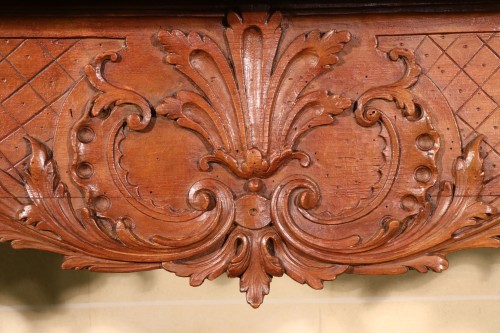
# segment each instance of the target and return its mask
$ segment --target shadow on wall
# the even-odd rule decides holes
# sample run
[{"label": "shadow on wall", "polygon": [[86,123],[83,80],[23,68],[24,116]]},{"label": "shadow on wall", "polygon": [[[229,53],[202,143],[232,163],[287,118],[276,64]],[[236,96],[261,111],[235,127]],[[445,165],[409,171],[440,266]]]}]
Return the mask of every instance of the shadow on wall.
[{"label": "shadow on wall", "polygon": [[[114,274],[93,273],[85,270],[81,271],[64,270],[60,268],[63,256],[37,250],[13,250],[9,244],[0,243],[0,306],[10,303],[9,298],[13,299],[15,303],[29,306],[31,310],[42,311],[65,303],[70,290],[91,285],[103,277],[113,278]],[[431,286],[441,280],[446,281],[446,271],[441,274],[431,272],[424,274],[412,272],[402,275],[386,276],[342,275],[336,281],[326,282],[324,290],[318,292],[334,296],[359,298],[360,303],[370,299],[368,303],[372,305],[377,304],[381,299],[386,298],[399,294],[403,291],[409,295],[414,295],[417,290],[425,290],[427,285]],[[500,249],[473,249],[447,255],[450,262],[450,270],[466,273],[469,268],[479,274],[475,278],[478,283],[491,279],[491,274],[496,274],[497,268],[500,263]],[[144,288],[139,292],[145,292],[159,282],[155,280],[156,275],[144,273],[124,273],[139,276],[147,282],[140,285]],[[206,283],[215,284],[222,288],[234,288],[231,282],[224,274],[217,279]],[[461,294],[462,290],[457,290],[451,293]],[[172,278],[183,279],[171,274]]]},{"label": "shadow on wall", "polygon": [[[61,255],[35,250],[13,250],[9,244],[4,243],[0,245],[0,295],[14,298],[23,304],[32,306],[52,304],[56,305],[63,302],[62,297],[68,289],[74,288],[88,283],[92,280],[98,278],[97,274],[86,271],[67,271],[61,269],[62,257]],[[0,300],[0,305],[5,302]]]},{"label": "shadow on wall", "polygon": [[[448,271],[461,272],[465,275],[467,269],[473,269],[478,275],[478,283],[491,279],[491,274],[495,274],[494,267],[500,266],[500,250],[493,248],[481,248],[477,249],[469,249],[449,254],[446,256],[449,262],[450,268],[441,273],[437,273],[430,271],[427,273],[421,273],[411,270],[408,273],[396,275],[354,275],[346,274],[342,275],[335,281],[325,283],[325,289],[333,292],[340,291],[347,293],[358,290],[361,298],[381,298],[390,297],[394,291],[407,290],[409,295],[414,295],[416,290],[422,290],[427,285],[434,283],[440,283],[439,279],[446,280]],[[463,292],[462,290],[457,290],[453,293],[459,294]]]}]

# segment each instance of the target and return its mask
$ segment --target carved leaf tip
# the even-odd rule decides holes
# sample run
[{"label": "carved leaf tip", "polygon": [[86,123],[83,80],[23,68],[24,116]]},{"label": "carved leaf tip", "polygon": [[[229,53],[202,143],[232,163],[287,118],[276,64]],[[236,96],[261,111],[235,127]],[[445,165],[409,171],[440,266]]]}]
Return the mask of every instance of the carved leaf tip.
[{"label": "carved leaf tip", "polygon": [[407,90],[415,85],[421,73],[421,67],[416,63],[414,54],[411,50],[402,48],[394,48],[388,54],[390,60],[395,61],[401,59],[405,66],[405,71],[402,77],[396,82],[383,86],[372,88],[363,93],[356,103],[355,113],[357,122],[362,126],[367,127],[371,126],[378,122],[381,116],[381,111],[375,108],[370,106],[371,102],[377,99],[380,99],[395,103],[397,107],[403,111],[405,117],[409,119],[418,119],[421,115],[421,109],[417,107],[412,93]]},{"label": "carved leaf tip", "polygon": [[473,167],[476,169],[481,169],[482,167],[483,158],[480,155],[480,145],[483,143],[484,135],[480,134],[475,138],[465,147],[463,156],[462,160],[466,163],[464,164],[460,163],[457,167],[461,169],[468,167]]},{"label": "carved leaf tip", "polygon": [[41,221],[41,218],[40,213],[36,205],[26,205],[18,211],[16,215],[17,220],[22,221],[27,225],[34,225]]},{"label": "carved leaf tip", "polygon": [[226,21],[229,28],[234,28],[243,25],[247,25],[258,22],[260,24],[272,27],[278,28],[282,21],[283,17],[281,11],[275,11],[270,13],[265,11],[259,12],[244,12],[240,15],[234,11],[229,11],[226,16]]},{"label": "carved leaf tip", "polygon": [[103,76],[104,66],[107,61],[116,62],[120,61],[120,57],[118,53],[113,51],[107,51],[109,52],[104,52],[98,55],[93,59],[92,63],[85,66],[84,69],[86,75],[90,83],[97,89],[102,91],[106,89],[109,85]]},{"label": "carved leaf tip", "polygon": [[228,24],[230,27],[242,24],[243,22],[243,21],[242,17],[235,12],[233,11],[229,11],[226,16],[226,20]]},{"label": "carved leaf tip", "polygon": [[320,64],[324,69],[328,69],[339,61],[339,56],[337,55],[351,39],[351,34],[347,31],[341,31],[331,30],[323,33],[319,30],[314,30],[304,35],[304,41],[317,51],[320,58]]},{"label": "carved leaf tip", "polygon": [[30,169],[35,168],[44,168],[51,157],[51,154],[48,149],[43,143],[36,139],[28,135],[24,137],[29,143],[31,147],[32,153],[30,160]]},{"label": "carved leaf tip", "polygon": [[46,145],[38,140],[30,136],[26,136],[25,139],[29,142],[32,152],[29,165],[24,174],[26,183],[25,187],[29,195],[32,200],[46,196],[52,197],[53,195],[60,196],[64,195],[65,187],[59,183],[59,176],[56,164],[52,157],[52,153]]},{"label": "carved leaf tip", "polygon": [[402,79],[398,83],[398,85],[407,88],[409,88],[416,83],[421,73],[421,67],[416,62],[414,53],[410,50],[405,48],[393,48],[389,53],[389,57],[392,61],[396,61],[400,59],[405,63],[406,69],[405,73]]},{"label": "carved leaf tip", "polygon": [[468,196],[475,196],[479,195],[483,187],[484,173],[482,169],[483,159],[480,155],[480,146],[484,138],[484,135],[479,135],[471,141],[465,148],[462,156],[456,159],[454,167],[452,171],[453,176],[458,184],[454,195],[463,196],[466,192]]},{"label": "carved leaf tip", "polygon": [[110,109],[115,112],[120,106],[129,105],[133,105],[137,107],[138,111],[134,113],[128,114],[125,118],[126,122],[130,129],[138,131],[145,129],[149,124],[152,116],[151,111],[152,108],[150,104],[145,98],[135,91],[125,87],[117,87],[107,81],[103,74],[103,70],[104,64],[108,61],[115,62],[119,60],[119,56],[117,52],[112,51],[105,52],[95,57],[93,64],[85,66],[85,71],[87,79],[94,88],[100,91],[94,98],[90,106],[90,114],[94,117],[101,116],[105,119],[109,114]]},{"label": "carved leaf tip", "polygon": [[[241,277],[240,284],[240,291],[246,293],[246,299],[248,304],[254,308],[258,308],[263,302],[265,296],[269,294],[270,290],[270,286],[271,278],[262,270],[254,267],[255,271],[247,272]],[[251,278],[246,276],[252,274]]]},{"label": "carved leaf tip", "polygon": [[162,102],[156,108],[156,113],[160,115],[167,116],[172,119],[174,119],[181,116],[181,111],[182,103],[178,98],[174,97],[167,97],[162,100]]}]

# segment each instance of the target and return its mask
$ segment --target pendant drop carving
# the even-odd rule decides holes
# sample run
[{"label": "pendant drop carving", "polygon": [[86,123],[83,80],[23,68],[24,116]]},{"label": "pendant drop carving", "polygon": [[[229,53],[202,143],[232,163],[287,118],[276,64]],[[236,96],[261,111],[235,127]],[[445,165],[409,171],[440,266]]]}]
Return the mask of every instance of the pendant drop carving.
[{"label": "pendant drop carving", "polygon": [[[127,272],[163,269],[188,278],[193,287],[224,274],[240,278],[240,287],[250,305],[257,308],[269,292],[272,278],[286,274],[298,282],[319,289],[342,273],[373,274],[400,274],[409,270],[441,272],[449,266],[445,256],[452,251],[477,247],[500,247],[500,216],[495,206],[480,199],[485,182],[480,147],[484,137],[479,134],[459,152],[449,150],[448,134],[441,130],[444,110],[435,110],[429,92],[435,85],[427,79],[412,49],[399,47],[384,51],[377,64],[399,72],[397,80],[378,83],[356,93],[342,69],[355,60],[359,40],[347,30],[310,30],[303,32],[287,28],[281,13],[228,13],[221,37],[214,32],[159,29],[152,43],[160,49],[165,62],[157,65],[177,79],[179,88],[151,92],[118,79],[117,68],[135,60],[130,52],[111,50],[98,54],[84,68],[85,77],[69,91],[67,105],[80,107],[80,117],[60,115],[62,124],[70,124],[59,131],[55,139],[67,160],[55,161],[60,154],[33,136],[26,137],[32,153],[18,189],[9,188],[7,174],[0,172],[0,241],[11,241],[13,248],[34,248],[64,254],[63,268],[108,272]],[[444,164],[445,157],[454,163]]]}]

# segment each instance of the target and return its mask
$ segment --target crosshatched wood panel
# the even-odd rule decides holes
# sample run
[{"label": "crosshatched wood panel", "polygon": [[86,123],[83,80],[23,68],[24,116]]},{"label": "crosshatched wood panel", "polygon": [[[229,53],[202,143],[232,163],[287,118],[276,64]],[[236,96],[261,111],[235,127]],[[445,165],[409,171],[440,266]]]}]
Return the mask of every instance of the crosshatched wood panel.
[{"label": "crosshatched wood panel", "polygon": [[193,286],[223,274],[240,278],[240,286],[251,306],[258,307],[269,292],[271,278],[284,275],[315,288],[343,273],[372,274],[399,274],[410,270],[439,272],[449,267],[445,254],[467,248],[499,246],[500,143],[499,122],[500,35],[498,14],[396,15],[295,15],[291,13],[242,11],[209,16],[193,16],[4,18],[0,24],[0,238],[18,248],[34,248],[64,254],[63,268],[113,272],[129,272],[162,268],[188,278]]}]

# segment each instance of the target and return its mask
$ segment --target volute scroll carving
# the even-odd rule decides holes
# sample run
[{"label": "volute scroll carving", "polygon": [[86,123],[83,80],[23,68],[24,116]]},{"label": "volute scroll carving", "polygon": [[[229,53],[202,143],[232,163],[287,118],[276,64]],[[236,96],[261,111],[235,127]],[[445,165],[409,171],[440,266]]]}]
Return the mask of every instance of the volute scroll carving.
[{"label": "volute scroll carving", "polygon": [[[384,65],[400,71],[398,80],[368,85],[364,92],[354,93],[329,84],[341,68],[353,61],[351,39],[356,38],[347,30],[308,30],[289,37],[281,13],[228,13],[222,37],[204,32],[160,29],[153,37],[165,60],[160,66],[169,66],[182,84],[160,97],[116,79],[106,68],[126,61],[130,53],[110,50],[96,55],[93,61],[84,67],[85,79],[69,93],[68,102],[85,94],[92,97],[80,102],[81,114],[57,139],[67,143],[69,165],[59,164],[50,148],[35,137],[26,136],[32,153],[19,190],[27,195],[24,200],[7,187],[4,173],[0,173],[0,239],[17,248],[35,248],[64,254],[63,268],[111,272],[131,272],[162,268],[188,278],[194,287],[223,274],[240,278],[240,290],[247,293],[247,303],[257,308],[269,292],[272,278],[285,274],[316,289],[343,273],[372,274],[399,274],[410,270],[440,272],[448,267],[446,253],[473,247],[500,247],[500,216],[494,206],[480,199],[484,185],[483,158],[480,153],[482,134],[470,141],[459,154],[448,149],[447,136],[440,131],[439,112],[420,86],[423,72],[412,49],[397,47],[385,53]],[[455,162],[447,171],[441,157],[452,154]],[[318,146],[326,151],[335,145],[337,154],[318,155]],[[82,198],[75,196],[70,187],[76,187]],[[346,176],[347,187],[337,180]],[[337,199],[345,193],[345,203]]]}]

